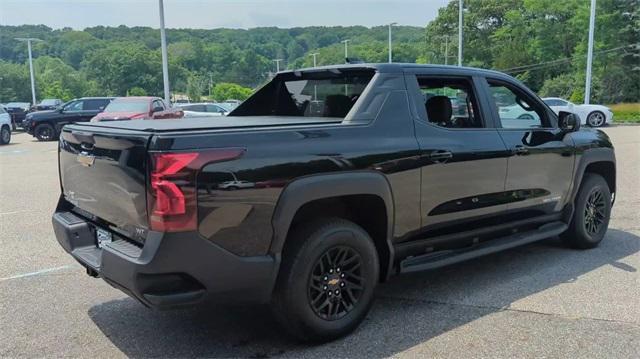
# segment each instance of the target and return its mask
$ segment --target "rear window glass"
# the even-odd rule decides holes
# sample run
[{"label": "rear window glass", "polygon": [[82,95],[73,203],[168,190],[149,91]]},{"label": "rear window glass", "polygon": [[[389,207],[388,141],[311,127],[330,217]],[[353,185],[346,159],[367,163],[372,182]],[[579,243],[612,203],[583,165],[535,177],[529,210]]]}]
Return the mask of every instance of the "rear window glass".
[{"label": "rear window glass", "polygon": [[135,100],[121,100],[123,101],[114,100],[105,108],[105,112],[147,112],[149,109],[149,102],[145,100],[133,101]]},{"label": "rear window glass", "polygon": [[373,71],[335,71],[297,72],[280,74],[272,81],[258,91],[233,111],[232,116],[284,116],[342,118],[346,116],[369,83],[374,73]]}]

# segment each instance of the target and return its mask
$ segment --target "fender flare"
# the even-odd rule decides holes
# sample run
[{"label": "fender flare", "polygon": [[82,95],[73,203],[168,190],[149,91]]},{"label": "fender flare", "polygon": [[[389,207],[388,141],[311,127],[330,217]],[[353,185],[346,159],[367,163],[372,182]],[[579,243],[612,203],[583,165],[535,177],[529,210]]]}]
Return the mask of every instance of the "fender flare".
[{"label": "fender flare", "polygon": [[[592,148],[584,151],[581,155],[574,174],[574,181],[570,193],[571,193],[570,197],[571,203],[573,203],[580,187],[586,169],[588,165],[597,162],[611,162],[615,169],[616,163],[615,154],[613,148]],[[615,192],[615,183],[612,192]]]},{"label": "fender flare", "polygon": [[272,218],[273,238],[270,249],[270,253],[279,259],[283,249],[291,224],[296,213],[302,206],[311,201],[334,197],[353,195],[374,195],[382,199],[385,205],[387,217],[387,227],[386,242],[389,253],[389,263],[386,263],[387,271],[387,278],[391,273],[394,254],[393,246],[391,241],[392,237],[394,220],[394,203],[390,184],[384,175],[378,172],[370,171],[351,171],[345,172],[314,175],[302,177],[291,182],[286,186],[280,195]]}]

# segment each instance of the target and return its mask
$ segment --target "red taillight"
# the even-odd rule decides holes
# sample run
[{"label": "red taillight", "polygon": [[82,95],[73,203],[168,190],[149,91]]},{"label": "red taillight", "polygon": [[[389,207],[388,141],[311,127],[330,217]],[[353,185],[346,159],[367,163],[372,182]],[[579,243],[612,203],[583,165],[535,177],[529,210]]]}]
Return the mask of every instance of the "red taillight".
[{"label": "red taillight", "polygon": [[197,229],[197,199],[196,176],[199,170],[208,163],[232,160],[242,155],[244,149],[217,149],[194,152],[166,153],[152,153],[151,158],[149,192],[147,197],[148,201],[149,222],[151,230],[166,232],[191,231]]}]

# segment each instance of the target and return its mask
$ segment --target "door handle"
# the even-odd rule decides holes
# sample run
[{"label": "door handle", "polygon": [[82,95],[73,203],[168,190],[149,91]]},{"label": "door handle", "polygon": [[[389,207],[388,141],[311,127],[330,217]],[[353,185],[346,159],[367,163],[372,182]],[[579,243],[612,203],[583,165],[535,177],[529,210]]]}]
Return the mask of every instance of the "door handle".
[{"label": "door handle", "polygon": [[516,145],[513,149],[513,153],[517,155],[525,155],[529,153],[529,149],[522,145]]},{"label": "door handle", "polygon": [[452,158],[453,156],[452,152],[445,150],[438,150],[431,153],[430,152],[429,158],[434,162],[446,162],[447,160]]}]

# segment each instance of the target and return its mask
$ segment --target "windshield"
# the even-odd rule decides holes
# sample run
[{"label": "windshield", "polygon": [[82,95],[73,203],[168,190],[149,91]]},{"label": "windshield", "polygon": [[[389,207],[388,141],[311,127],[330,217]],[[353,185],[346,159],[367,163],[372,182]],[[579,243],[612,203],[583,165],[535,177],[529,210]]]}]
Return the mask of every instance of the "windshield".
[{"label": "windshield", "polygon": [[105,108],[104,112],[136,112],[143,113],[149,111],[149,102],[146,100],[114,100]]},{"label": "windshield", "polygon": [[280,74],[276,78],[259,90],[251,97],[242,103],[232,112],[231,116],[293,116],[314,117],[345,118],[374,75],[374,71],[358,69],[346,71],[333,70],[308,72],[293,72]]},{"label": "windshield", "polygon": [[57,104],[57,100],[53,99],[44,99],[46,100],[41,100],[43,101],[39,104],[41,105],[48,106],[52,106]]}]

